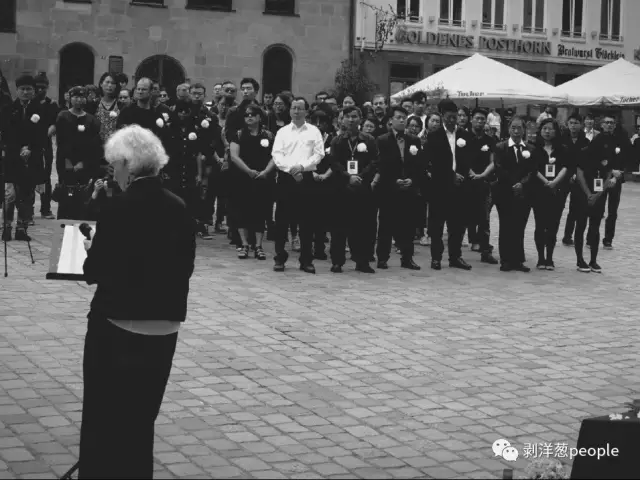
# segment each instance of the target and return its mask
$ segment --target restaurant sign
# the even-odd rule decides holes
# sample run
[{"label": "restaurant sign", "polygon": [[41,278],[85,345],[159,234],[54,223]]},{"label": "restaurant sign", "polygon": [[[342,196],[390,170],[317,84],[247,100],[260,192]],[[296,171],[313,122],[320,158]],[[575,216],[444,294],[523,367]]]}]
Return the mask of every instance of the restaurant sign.
[{"label": "restaurant sign", "polygon": [[581,49],[573,47],[568,47],[559,43],[558,48],[558,57],[564,57],[597,60],[616,60],[620,58],[625,58],[624,53],[613,50],[609,50],[598,47],[593,49]]}]

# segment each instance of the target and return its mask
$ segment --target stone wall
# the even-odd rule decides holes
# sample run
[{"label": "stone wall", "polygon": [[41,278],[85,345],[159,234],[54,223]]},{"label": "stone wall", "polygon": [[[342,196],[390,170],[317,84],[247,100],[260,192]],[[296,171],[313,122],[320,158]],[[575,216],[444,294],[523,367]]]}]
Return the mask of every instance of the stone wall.
[{"label": "stone wall", "polygon": [[99,0],[66,2],[61,0],[18,0],[17,34],[0,33],[0,67],[13,87],[13,79],[20,74],[46,70],[51,82],[50,95],[57,97],[59,73],[59,52],[64,46],[78,41],[89,46],[95,54],[95,82],[107,68],[109,55],[123,56],[124,72],[133,77],[140,62],[151,55],[166,54],[180,61],[191,81],[202,81],[208,87],[223,79],[239,80],[243,76],[250,76],[262,81],[262,55],[268,46],[278,44],[286,45],[293,54],[293,89],[295,93],[310,96],[322,89],[332,86],[335,72],[342,60],[348,56],[350,12],[350,0],[296,0],[296,16],[265,15],[263,0],[233,0],[233,12],[185,9],[187,0],[164,0],[164,9],[131,4],[130,0]]}]

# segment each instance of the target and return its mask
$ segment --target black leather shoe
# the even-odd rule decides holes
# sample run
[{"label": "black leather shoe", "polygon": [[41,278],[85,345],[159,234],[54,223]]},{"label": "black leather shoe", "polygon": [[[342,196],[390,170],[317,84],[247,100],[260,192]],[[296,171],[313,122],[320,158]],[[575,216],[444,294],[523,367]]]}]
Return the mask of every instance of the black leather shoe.
[{"label": "black leather shoe", "polygon": [[512,266],[511,265],[507,263],[503,263],[500,267],[500,271],[505,272],[509,272],[513,270]]},{"label": "black leather shoe", "polygon": [[375,273],[375,270],[368,264],[362,264],[360,265],[356,265],[355,270],[362,273],[367,273],[371,274]]},{"label": "black leather shoe", "polygon": [[314,268],[313,264],[307,264],[305,265],[301,264],[299,268],[300,268],[300,270],[305,272],[307,273],[314,274],[316,273],[315,266]]},{"label": "black leather shoe", "polygon": [[285,264],[284,263],[276,262],[273,268],[274,271],[277,272],[284,272],[285,268]]},{"label": "black leather shoe", "polygon": [[383,261],[381,260],[377,262],[377,268],[379,269],[383,269],[385,270],[389,268],[388,265],[387,261]]},{"label": "black leather shoe", "polygon": [[421,267],[414,262],[412,258],[407,260],[402,260],[401,263],[401,267],[404,268],[412,270],[416,270],[416,271],[421,269]]},{"label": "black leather shoe", "polygon": [[333,273],[343,273],[342,267],[339,265],[332,265],[331,269],[329,270]]},{"label": "black leather shoe", "polygon": [[441,261],[437,260],[432,260],[431,263],[431,268],[435,270],[441,270],[442,266],[441,265]]},{"label": "black leather shoe", "polygon": [[454,268],[462,269],[467,271],[472,269],[471,265],[470,265],[461,257],[457,259],[449,262],[449,267]]},{"label": "black leather shoe", "polygon": [[324,252],[317,252],[319,253],[314,253],[314,259],[321,260],[327,260],[328,258],[327,254]]},{"label": "black leather shoe", "polygon": [[522,263],[518,264],[513,266],[513,270],[526,273],[529,273],[531,269]]},{"label": "black leather shoe", "polygon": [[490,253],[486,253],[481,255],[481,262],[493,265],[497,265],[499,263],[497,259]]}]

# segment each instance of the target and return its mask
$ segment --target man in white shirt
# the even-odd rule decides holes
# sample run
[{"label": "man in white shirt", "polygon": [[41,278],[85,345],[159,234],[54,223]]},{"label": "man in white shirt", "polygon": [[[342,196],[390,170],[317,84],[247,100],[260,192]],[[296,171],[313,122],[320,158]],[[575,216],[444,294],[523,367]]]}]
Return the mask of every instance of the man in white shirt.
[{"label": "man in white shirt", "polygon": [[276,234],[275,243],[276,253],[274,271],[283,272],[288,256],[285,247],[289,225],[293,221],[299,222],[299,237],[301,242],[300,269],[308,273],[315,273],[312,250],[314,225],[318,218],[318,211],[320,207],[314,199],[313,190],[307,187],[314,182],[316,167],[325,155],[324,143],[320,130],[305,120],[309,105],[303,97],[295,97],[291,104],[290,113],[292,122],[277,132],[274,142],[272,156],[277,169],[277,201],[275,221]]}]

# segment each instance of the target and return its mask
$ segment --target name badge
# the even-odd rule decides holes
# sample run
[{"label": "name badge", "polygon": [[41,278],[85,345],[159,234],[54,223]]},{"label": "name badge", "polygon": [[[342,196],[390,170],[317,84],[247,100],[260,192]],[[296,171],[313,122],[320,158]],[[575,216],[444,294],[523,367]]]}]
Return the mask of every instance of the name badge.
[{"label": "name badge", "polygon": [[358,175],[358,161],[354,160],[350,160],[347,164],[347,170],[348,174],[353,175]]},{"label": "name badge", "polygon": [[594,192],[602,192],[603,190],[603,179],[601,179],[597,178],[599,179],[594,179]]},{"label": "name badge", "polygon": [[555,178],[556,172],[555,168],[555,164],[548,164],[546,165],[546,169],[545,176],[548,178]]}]

